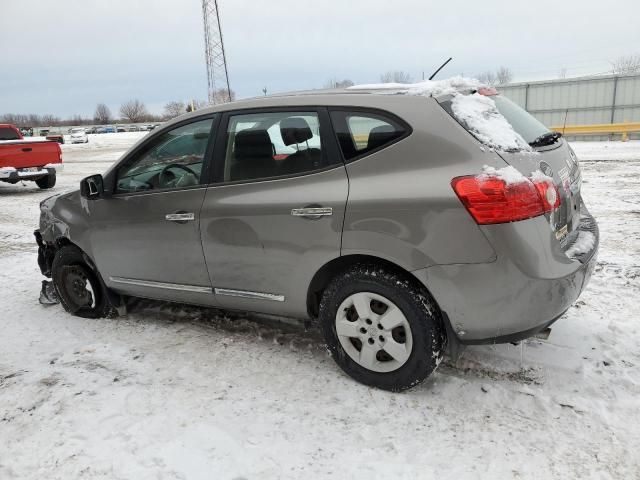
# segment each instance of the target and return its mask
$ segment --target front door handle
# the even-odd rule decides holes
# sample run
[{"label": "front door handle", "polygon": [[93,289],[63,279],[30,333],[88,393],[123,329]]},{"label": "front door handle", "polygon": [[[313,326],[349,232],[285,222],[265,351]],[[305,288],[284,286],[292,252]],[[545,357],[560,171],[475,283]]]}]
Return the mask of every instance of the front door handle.
[{"label": "front door handle", "polygon": [[291,210],[291,216],[301,217],[309,219],[318,219],[324,216],[331,216],[333,213],[333,209],[330,207],[311,206],[307,207],[301,208],[296,208]]},{"label": "front door handle", "polygon": [[185,223],[188,221],[192,221],[196,219],[194,213],[180,212],[165,215],[165,220],[178,223]]},{"label": "front door handle", "polygon": [[29,147],[22,148],[22,151],[25,152],[31,152],[32,150],[32,148],[30,147]]}]

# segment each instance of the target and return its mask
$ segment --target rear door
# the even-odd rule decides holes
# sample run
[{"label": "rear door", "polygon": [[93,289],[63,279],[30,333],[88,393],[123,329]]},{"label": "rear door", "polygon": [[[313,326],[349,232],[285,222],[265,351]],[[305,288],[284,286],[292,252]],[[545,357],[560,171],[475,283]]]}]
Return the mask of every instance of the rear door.
[{"label": "rear door", "polygon": [[342,229],[348,190],[348,181],[345,168],[338,154],[326,110],[314,108],[296,109],[265,109],[228,113],[223,117],[216,148],[216,183],[208,188],[201,213],[202,244],[216,300],[222,307],[294,316],[306,316],[307,289],[314,275],[324,264],[340,255]]}]

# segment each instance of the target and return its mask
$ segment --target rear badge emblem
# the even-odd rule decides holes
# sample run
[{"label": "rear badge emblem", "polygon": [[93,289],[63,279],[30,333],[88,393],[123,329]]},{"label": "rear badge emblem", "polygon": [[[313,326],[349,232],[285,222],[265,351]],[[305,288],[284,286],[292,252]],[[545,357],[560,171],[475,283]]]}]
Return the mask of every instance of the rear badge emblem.
[{"label": "rear badge emblem", "polygon": [[554,176],[553,175],[553,171],[549,164],[543,161],[541,161],[539,165],[539,167],[542,173],[550,177]]}]

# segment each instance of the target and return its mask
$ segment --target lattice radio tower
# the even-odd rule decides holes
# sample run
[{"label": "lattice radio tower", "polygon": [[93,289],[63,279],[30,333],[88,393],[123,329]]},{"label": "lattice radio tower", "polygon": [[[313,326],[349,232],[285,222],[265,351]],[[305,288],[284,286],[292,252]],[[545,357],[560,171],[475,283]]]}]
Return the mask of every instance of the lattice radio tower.
[{"label": "lattice radio tower", "polygon": [[[206,65],[207,65],[208,89],[208,100],[210,104],[221,103],[231,100],[231,92],[230,88],[220,19],[217,0],[202,0]],[[216,92],[222,89],[226,89],[228,99],[217,97]]]}]

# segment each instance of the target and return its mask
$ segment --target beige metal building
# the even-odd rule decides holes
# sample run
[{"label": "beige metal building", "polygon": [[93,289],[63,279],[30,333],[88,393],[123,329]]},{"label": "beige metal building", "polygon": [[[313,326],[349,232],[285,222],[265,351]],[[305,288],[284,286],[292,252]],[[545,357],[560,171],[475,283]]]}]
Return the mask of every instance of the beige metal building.
[{"label": "beige metal building", "polygon": [[[546,125],[552,127],[567,125],[588,125],[633,122],[640,123],[640,74],[631,75],[603,75],[577,78],[515,83],[498,87],[499,91],[523,107]],[[613,135],[590,135],[579,137],[583,139],[609,139]],[[630,133],[629,138],[640,138],[640,133]],[[619,134],[612,138],[620,138]]]}]

